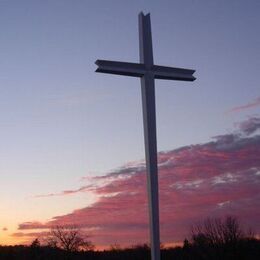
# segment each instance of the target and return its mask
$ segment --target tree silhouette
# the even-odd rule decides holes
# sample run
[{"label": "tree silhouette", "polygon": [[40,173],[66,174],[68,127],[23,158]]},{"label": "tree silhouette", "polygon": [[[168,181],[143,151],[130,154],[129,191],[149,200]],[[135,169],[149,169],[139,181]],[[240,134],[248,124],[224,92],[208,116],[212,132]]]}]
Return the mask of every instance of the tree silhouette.
[{"label": "tree silhouette", "polygon": [[33,240],[30,246],[32,247],[30,248],[39,248],[40,246],[40,242],[38,238],[37,238]]},{"label": "tree silhouette", "polygon": [[228,216],[224,218],[208,218],[201,224],[196,225],[192,227],[191,232],[191,238],[190,247],[184,246],[184,253],[192,255],[193,259],[209,259],[213,260],[218,259],[224,260],[225,259],[258,259],[259,253],[259,242],[254,236],[252,232],[245,232],[237,218],[232,216]]},{"label": "tree silhouette", "polygon": [[86,237],[78,227],[74,226],[56,226],[52,228],[51,227],[50,233],[46,239],[47,245],[51,247],[58,248],[62,249],[69,252],[73,252],[81,250],[87,251],[95,249],[94,248],[94,246],[91,241],[87,240],[86,241]]},{"label": "tree silhouette", "polygon": [[216,245],[233,244],[238,242],[244,239],[253,238],[253,233],[251,232],[246,233],[243,229],[240,223],[236,217],[228,216],[224,219],[218,218],[210,218],[206,219],[203,223],[192,227],[191,231],[192,235],[192,243],[199,245],[209,245],[213,246]]}]

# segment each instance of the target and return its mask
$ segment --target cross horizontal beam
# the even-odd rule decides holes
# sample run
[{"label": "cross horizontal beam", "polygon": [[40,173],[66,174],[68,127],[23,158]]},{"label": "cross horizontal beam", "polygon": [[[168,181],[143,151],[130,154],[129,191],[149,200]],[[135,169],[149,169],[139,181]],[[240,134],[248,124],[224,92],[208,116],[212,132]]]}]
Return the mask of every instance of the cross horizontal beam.
[{"label": "cross horizontal beam", "polygon": [[95,64],[99,67],[95,71],[98,72],[112,74],[129,76],[136,77],[143,77],[147,73],[152,74],[155,79],[175,80],[188,81],[193,81],[196,79],[193,75],[195,70],[179,68],[169,67],[164,66],[152,65],[148,67],[141,63],[136,63],[124,62],[104,60],[97,60]]},{"label": "cross horizontal beam", "polygon": [[114,61],[102,60],[98,60],[94,63],[99,67],[96,70],[96,72],[106,73],[119,75],[123,75],[137,77],[141,77],[145,74],[146,70],[145,69],[145,65],[140,63],[134,63],[124,62]]},{"label": "cross horizontal beam", "polygon": [[195,71],[195,70],[179,68],[162,66],[154,65],[153,65],[151,69],[154,74],[155,79],[175,80],[188,81],[193,81],[196,79],[193,75],[193,74]]}]

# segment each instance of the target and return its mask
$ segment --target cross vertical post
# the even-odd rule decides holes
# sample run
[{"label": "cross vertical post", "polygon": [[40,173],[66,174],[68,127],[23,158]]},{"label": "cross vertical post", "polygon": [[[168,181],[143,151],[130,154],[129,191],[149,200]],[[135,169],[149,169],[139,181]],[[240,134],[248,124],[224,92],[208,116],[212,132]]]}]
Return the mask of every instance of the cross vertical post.
[{"label": "cross vertical post", "polygon": [[139,15],[139,41],[140,63],[143,63],[148,70],[141,78],[142,103],[144,132],[146,161],[147,181],[148,200],[149,208],[150,237],[151,255],[151,260],[160,260],[160,240],[159,217],[159,207],[158,184],[157,150],[156,129],[156,119],[155,96],[155,87],[153,74],[149,70],[153,65],[153,56],[152,41],[151,30],[150,15],[144,16],[142,12]]}]

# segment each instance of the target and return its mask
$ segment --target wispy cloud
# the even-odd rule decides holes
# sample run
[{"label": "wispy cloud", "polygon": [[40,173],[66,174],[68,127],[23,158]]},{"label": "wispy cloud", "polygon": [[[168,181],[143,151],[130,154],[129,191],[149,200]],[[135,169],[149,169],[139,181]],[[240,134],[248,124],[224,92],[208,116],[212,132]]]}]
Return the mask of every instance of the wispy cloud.
[{"label": "wispy cloud", "polygon": [[[257,118],[250,120],[249,128],[246,123],[239,123],[240,133],[217,136],[212,142],[201,144],[186,146],[175,150],[159,153],[160,216],[161,234],[162,242],[175,242],[182,241],[189,233],[190,224],[209,216],[220,216],[228,214],[238,215],[245,224],[252,226],[256,233],[260,233],[260,188],[260,135],[251,135],[260,127]],[[149,232],[148,225],[148,213],[146,185],[146,174],[143,160],[123,167],[100,177],[93,178],[93,183],[86,188],[82,187],[77,190],[59,193],[65,195],[80,192],[95,192],[99,198],[95,203],[90,206],[76,210],[68,214],[54,217],[46,223],[34,222],[21,223],[19,227],[20,233],[26,232],[37,229],[45,229],[55,225],[78,225],[91,232],[93,243],[100,245],[109,245],[116,242],[122,244],[133,244],[148,241]]]},{"label": "wispy cloud", "polygon": [[12,234],[13,237],[20,238],[24,238],[22,237],[29,238],[38,238],[46,236],[50,234],[50,232],[48,231],[45,232],[41,231],[39,232],[17,232]]},{"label": "wispy cloud", "polygon": [[231,109],[226,112],[228,113],[238,112],[248,109],[253,108],[259,106],[260,106],[260,97],[259,97],[254,100],[244,105],[238,106]]},{"label": "wispy cloud", "polygon": [[73,190],[65,190],[61,192],[55,193],[41,194],[33,196],[35,198],[53,197],[56,196],[63,196],[75,194],[80,192],[84,192],[89,191],[94,187],[87,185],[89,186],[83,186],[77,189]]}]

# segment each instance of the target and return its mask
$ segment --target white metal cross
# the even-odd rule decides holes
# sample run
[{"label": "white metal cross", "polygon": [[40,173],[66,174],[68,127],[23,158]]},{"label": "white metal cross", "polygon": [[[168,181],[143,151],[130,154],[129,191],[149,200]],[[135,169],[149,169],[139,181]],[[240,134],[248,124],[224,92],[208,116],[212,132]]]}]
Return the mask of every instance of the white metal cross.
[{"label": "white metal cross", "polygon": [[142,102],[145,146],[147,177],[148,200],[149,204],[150,233],[151,253],[152,260],[160,260],[160,242],[159,219],[158,177],[157,158],[156,124],[155,101],[155,88],[154,79],[178,80],[185,81],[194,81],[196,77],[192,76],[195,70],[154,65],[153,60],[152,38],[151,29],[150,14],[145,15],[141,12],[139,15],[139,41],[140,63],[133,63],[113,61],[103,60],[97,60],[96,64],[98,67],[96,71],[97,72],[128,76],[137,77],[141,78]]}]

